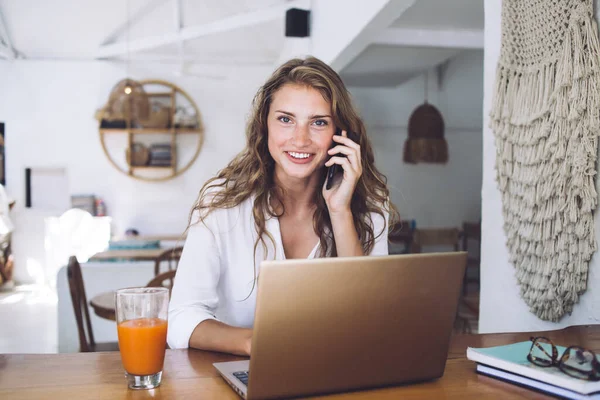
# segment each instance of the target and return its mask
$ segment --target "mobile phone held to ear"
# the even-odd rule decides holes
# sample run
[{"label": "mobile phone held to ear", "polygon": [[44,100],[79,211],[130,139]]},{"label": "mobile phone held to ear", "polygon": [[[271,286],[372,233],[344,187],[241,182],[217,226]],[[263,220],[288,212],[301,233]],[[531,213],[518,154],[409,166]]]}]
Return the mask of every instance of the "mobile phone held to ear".
[{"label": "mobile phone held to ear", "polygon": [[[334,164],[328,168],[326,182],[326,190],[331,189],[336,175],[343,169],[339,164]],[[347,135],[351,140],[355,141],[354,135],[351,131],[347,131]],[[335,135],[341,135],[341,128],[336,128]],[[331,148],[335,147],[338,143],[334,141],[332,144]],[[347,156],[339,153],[336,155],[345,157]]]}]

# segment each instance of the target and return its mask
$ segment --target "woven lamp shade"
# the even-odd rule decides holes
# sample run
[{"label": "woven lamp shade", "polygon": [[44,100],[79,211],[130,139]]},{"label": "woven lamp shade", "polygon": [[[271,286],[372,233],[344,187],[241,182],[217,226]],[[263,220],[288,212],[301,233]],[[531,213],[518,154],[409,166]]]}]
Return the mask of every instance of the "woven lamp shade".
[{"label": "woven lamp shade", "polygon": [[120,81],[113,87],[107,104],[105,110],[104,118],[112,120],[117,119],[135,121],[144,120],[148,118],[150,111],[150,104],[149,99],[142,85],[138,81],[127,78]]},{"label": "woven lamp shade", "polygon": [[408,127],[408,138],[405,143],[404,148],[404,162],[411,163],[446,163],[448,160],[448,148],[447,143],[444,137],[444,122],[441,113],[432,105],[425,103],[415,109],[410,117]]}]

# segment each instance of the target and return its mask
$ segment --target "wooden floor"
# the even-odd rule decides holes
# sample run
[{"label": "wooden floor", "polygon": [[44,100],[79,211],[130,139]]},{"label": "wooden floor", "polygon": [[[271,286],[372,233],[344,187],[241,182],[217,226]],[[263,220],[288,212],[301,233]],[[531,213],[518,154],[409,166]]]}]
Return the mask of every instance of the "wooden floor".
[{"label": "wooden floor", "polygon": [[471,283],[468,288],[467,295],[463,297],[459,303],[458,315],[455,324],[455,333],[478,333],[479,313],[479,305],[480,293],[479,284]]},{"label": "wooden floor", "polygon": [[0,292],[0,339],[0,353],[57,353],[58,349],[57,304],[57,297],[55,291],[41,286],[33,285],[16,286],[12,292]]}]

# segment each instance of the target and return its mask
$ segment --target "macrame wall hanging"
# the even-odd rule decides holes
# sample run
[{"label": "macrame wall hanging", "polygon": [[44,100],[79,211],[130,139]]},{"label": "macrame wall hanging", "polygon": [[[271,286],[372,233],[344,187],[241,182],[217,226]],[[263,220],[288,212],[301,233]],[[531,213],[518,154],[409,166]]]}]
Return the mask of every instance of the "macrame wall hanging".
[{"label": "macrame wall hanging", "polygon": [[444,121],[440,112],[432,105],[427,102],[428,86],[428,75],[426,72],[424,82],[425,102],[414,110],[409,119],[408,130],[408,137],[404,145],[403,161],[407,163],[446,163],[448,160],[448,146],[444,136]]},{"label": "macrame wall hanging", "polygon": [[498,185],[502,195],[504,226],[511,261],[514,265],[522,297],[533,313],[543,320],[558,321],[564,315],[571,312],[580,295],[586,290],[589,261],[597,248],[592,214],[597,204],[595,185],[597,140],[600,130],[600,50],[592,0],[502,0],[502,41],[491,113],[491,124],[497,149],[496,165]]}]

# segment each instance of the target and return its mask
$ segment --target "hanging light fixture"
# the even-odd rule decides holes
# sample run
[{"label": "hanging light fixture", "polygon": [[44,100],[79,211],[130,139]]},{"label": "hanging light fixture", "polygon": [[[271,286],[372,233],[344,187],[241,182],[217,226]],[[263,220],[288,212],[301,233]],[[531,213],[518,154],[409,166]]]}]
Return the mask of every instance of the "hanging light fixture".
[{"label": "hanging light fixture", "polygon": [[410,116],[408,126],[408,137],[405,143],[404,148],[403,160],[407,163],[446,163],[448,160],[448,146],[444,136],[444,130],[445,130],[443,117],[437,108],[428,103],[428,75],[426,71],[424,82],[424,103],[416,108]]},{"label": "hanging light fixture", "polygon": [[[130,55],[129,51],[130,27],[130,0],[126,0],[126,16],[127,20],[126,43],[126,76],[129,76],[129,71]],[[124,87],[124,93],[127,95],[131,94],[133,90],[131,86],[128,77],[126,83]]]},{"label": "hanging light fixture", "polygon": [[122,126],[126,128],[134,128],[142,121],[148,119],[150,112],[150,102],[142,84],[133,79],[129,78],[129,72],[130,54],[129,50],[130,28],[130,23],[129,0],[127,0],[126,5],[127,9],[126,48],[126,78],[116,83],[111,91],[109,99],[106,105],[97,113],[104,121],[120,121],[121,125],[117,122],[115,126]]},{"label": "hanging light fixture", "polygon": [[128,122],[127,126],[131,128],[133,124],[148,117],[150,108],[149,101],[142,84],[135,80],[129,78],[130,64],[130,50],[129,46],[130,36],[130,0],[126,0],[126,7],[127,8],[126,15],[127,19],[126,38],[126,78],[116,84],[111,93],[110,102],[112,109],[123,115]]}]

